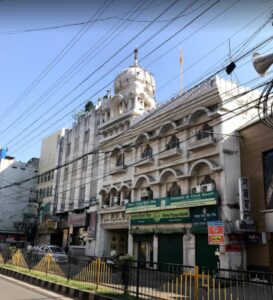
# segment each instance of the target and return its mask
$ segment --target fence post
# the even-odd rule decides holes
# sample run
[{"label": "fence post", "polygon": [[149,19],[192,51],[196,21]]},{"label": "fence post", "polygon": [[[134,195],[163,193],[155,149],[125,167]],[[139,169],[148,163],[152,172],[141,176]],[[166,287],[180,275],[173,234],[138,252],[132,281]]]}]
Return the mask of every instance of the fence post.
[{"label": "fence post", "polygon": [[51,255],[49,254],[45,257],[47,258],[46,263],[46,276],[47,276],[50,265]]},{"label": "fence post", "polygon": [[139,261],[137,261],[137,267],[136,282],[136,299],[139,299],[139,278],[140,268]]},{"label": "fence post", "polygon": [[29,254],[29,271],[31,271],[33,256],[33,251],[31,250]]},{"label": "fence post", "polygon": [[70,278],[70,274],[71,260],[71,252],[69,249],[68,260],[68,267],[67,276],[67,280],[68,282]]},{"label": "fence post", "polygon": [[194,300],[198,300],[198,288],[199,272],[199,268],[200,267],[196,266],[194,268]]},{"label": "fence post", "polygon": [[97,260],[97,271],[96,286],[96,290],[98,290],[98,287],[100,279],[100,272],[101,264],[101,260],[99,257]]}]

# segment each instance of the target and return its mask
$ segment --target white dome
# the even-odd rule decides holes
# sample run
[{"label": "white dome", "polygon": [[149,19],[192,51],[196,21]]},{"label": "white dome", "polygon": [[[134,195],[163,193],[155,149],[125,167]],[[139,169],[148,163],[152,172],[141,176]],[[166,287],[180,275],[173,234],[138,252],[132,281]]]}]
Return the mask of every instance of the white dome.
[{"label": "white dome", "polygon": [[126,91],[130,91],[137,90],[139,93],[142,90],[146,92],[148,96],[154,98],[155,94],[155,81],[153,75],[148,71],[139,66],[137,62],[137,52],[135,52],[135,64],[126,69],[121,72],[116,78],[114,84],[114,88],[115,94],[126,94]]}]

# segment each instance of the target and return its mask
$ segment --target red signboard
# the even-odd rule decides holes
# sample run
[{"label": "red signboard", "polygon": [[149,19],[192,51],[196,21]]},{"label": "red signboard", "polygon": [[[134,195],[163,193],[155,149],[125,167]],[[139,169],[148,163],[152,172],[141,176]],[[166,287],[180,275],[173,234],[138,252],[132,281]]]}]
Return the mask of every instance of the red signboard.
[{"label": "red signboard", "polygon": [[213,222],[208,222],[208,244],[211,245],[224,245],[224,225],[222,221],[215,221]]}]

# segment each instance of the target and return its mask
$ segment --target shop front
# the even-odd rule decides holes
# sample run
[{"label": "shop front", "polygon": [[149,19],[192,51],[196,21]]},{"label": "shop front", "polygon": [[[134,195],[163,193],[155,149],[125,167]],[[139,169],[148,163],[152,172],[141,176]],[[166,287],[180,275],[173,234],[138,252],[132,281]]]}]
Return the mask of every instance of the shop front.
[{"label": "shop front", "polygon": [[149,262],[152,267],[152,262],[162,264],[207,265],[213,267],[217,267],[217,257],[215,256],[216,246],[208,245],[208,238],[207,221],[219,221],[218,202],[218,195],[216,191],[212,192],[186,195],[175,197],[134,202],[127,205],[126,212],[129,216],[130,222],[130,232],[132,246],[129,245],[129,249],[136,259]]},{"label": "shop front", "polygon": [[89,224],[89,214],[85,212],[84,213],[74,214],[69,214],[68,219],[67,225],[69,229],[68,231],[67,240],[67,246],[71,251],[73,254],[78,255],[85,255],[85,251],[87,232],[87,228]]}]

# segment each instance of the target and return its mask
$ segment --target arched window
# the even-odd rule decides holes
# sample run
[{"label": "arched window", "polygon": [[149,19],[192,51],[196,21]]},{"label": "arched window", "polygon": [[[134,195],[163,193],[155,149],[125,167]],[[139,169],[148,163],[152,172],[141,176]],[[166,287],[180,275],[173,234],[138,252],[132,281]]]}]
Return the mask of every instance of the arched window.
[{"label": "arched window", "polygon": [[209,175],[205,175],[201,182],[201,185],[209,184],[213,184],[215,188],[215,180]]},{"label": "arched window", "polygon": [[204,138],[208,138],[209,136],[213,136],[213,128],[207,123],[205,123],[202,128],[198,131],[196,135],[198,141],[199,140],[200,140]]},{"label": "arched window", "polygon": [[177,135],[172,135],[169,141],[166,146],[166,150],[168,150],[174,148],[179,148],[179,139],[175,136]]},{"label": "arched window", "polygon": [[141,158],[148,158],[153,156],[153,151],[152,147],[148,144],[144,149],[141,155]]},{"label": "arched window", "polygon": [[116,166],[123,166],[124,164],[124,154],[122,153],[120,154],[118,154],[116,158]]},{"label": "arched window", "polygon": [[167,192],[167,197],[173,197],[181,195],[181,189],[179,185],[178,186],[177,182],[173,182],[171,186]]},{"label": "arched window", "polygon": [[141,195],[141,200],[152,200],[153,198],[153,190],[149,187],[145,188],[147,189],[142,190]]}]

